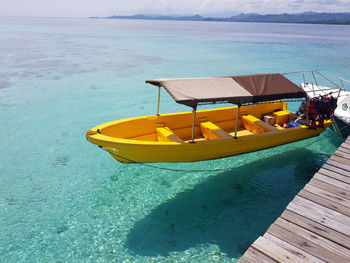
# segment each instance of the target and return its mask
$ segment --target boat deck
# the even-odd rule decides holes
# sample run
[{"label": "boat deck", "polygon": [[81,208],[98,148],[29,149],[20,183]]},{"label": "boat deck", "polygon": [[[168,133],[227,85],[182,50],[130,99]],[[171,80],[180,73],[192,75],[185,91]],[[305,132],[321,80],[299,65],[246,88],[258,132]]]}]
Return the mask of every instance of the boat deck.
[{"label": "boat deck", "polygon": [[286,209],[282,214],[269,228],[265,234],[257,239],[248,249],[239,261],[239,263],[254,262],[340,262],[350,262],[350,136],[337,150],[333,155],[314,176],[311,180],[298,194],[289,204]]}]

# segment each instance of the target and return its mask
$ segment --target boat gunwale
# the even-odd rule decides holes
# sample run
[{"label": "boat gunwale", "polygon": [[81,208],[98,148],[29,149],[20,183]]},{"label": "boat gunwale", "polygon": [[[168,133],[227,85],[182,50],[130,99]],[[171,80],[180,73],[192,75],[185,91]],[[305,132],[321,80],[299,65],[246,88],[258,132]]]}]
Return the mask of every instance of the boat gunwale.
[{"label": "boat gunwale", "polygon": [[[299,129],[309,129],[309,127],[305,125],[301,125],[301,126],[283,129],[283,130],[274,131],[270,131],[262,133],[257,134],[253,134],[241,136],[236,139],[232,136],[232,138],[226,139],[201,140],[194,143],[184,142],[185,143],[173,142],[149,141],[143,140],[127,139],[114,137],[98,133],[91,135],[87,134],[88,141],[101,146],[116,147],[112,145],[107,144],[113,144],[117,143],[126,145],[159,146],[170,146],[189,145],[194,146],[200,144],[210,144],[219,142],[237,141],[248,140],[254,137],[256,138],[268,135],[282,133],[290,133]],[[325,127],[328,127],[332,122],[330,119],[325,122]],[[100,126],[105,125],[105,123],[90,130],[100,129]],[[111,123],[116,123],[120,121],[112,121]],[[130,119],[123,119],[125,120],[131,120]]]}]

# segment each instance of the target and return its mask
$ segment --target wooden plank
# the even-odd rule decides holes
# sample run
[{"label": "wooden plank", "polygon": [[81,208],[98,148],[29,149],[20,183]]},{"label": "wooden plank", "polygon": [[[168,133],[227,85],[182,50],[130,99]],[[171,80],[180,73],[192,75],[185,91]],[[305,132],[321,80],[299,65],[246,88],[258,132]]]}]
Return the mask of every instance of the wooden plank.
[{"label": "wooden plank", "polygon": [[350,192],[350,185],[333,178],[332,178],[328,176],[323,175],[319,173],[316,173],[313,178],[315,178],[316,179],[337,187],[345,190]]},{"label": "wooden plank", "polygon": [[344,141],[339,147],[341,146],[342,147],[346,146],[345,147],[347,146],[350,147],[350,142],[346,141]]},{"label": "wooden plank", "polygon": [[311,179],[309,183],[309,185],[312,185],[320,188],[337,195],[349,200],[350,200],[350,192],[349,192],[345,190],[329,184],[319,180],[315,179]]},{"label": "wooden plank", "polygon": [[348,143],[342,143],[340,146],[347,149],[350,149],[350,144]]},{"label": "wooden plank", "polygon": [[297,195],[311,201],[328,208],[333,210],[344,215],[349,216],[350,216],[350,208],[344,206],[331,200],[327,199],[324,198],[311,192],[305,191],[307,190],[303,190]]},{"label": "wooden plank", "polygon": [[252,245],[254,248],[260,251],[279,262],[284,262],[289,263],[287,262],[294,263],[307,263],[301,258],[296,256],[290,252],[278,246],[274,243],[263,237],[259,237]]},{"label": "wooden plank", "polygon": [[342,143],[340,146],[347,149],[350,149],[350,145],[347,143]]},{"label": "wooden plank", "polygon": [[319,173],[333,178],[348,184],[350,184],[350,177],[346,176],[343,175],[336,172],[332,171],[322,168],[317,172]]},{"label": "wooden plank", "polygon": [[[350,149],[349,147],[345,147],[342,145],[345,143],[343,143],[337,148],[343,148]],[[346,144],[349,146],[350,144],[348,143]]]},{"label": "wooden plank", "polygon": [[333,154],[343,158],[348,159],[350,162],[350,154],[342,152],[338,150]]},{"label": "wooden plank", "polygon": [[239,259],[238,262],[239,263],[252,263],[255,261],[249,261],[247,258],[243,257]]},{"label": "wooden plank", "polygon": [[339,245],[331,241],[311,232],[285,220],[281,218],[278,218],[275,223],[276,224],[286,229],[291,232],[304,238],[334,253],[346,258],[350,258],[350,250]]},{"label": "wooden plank", "polygon": [[350,160],[345,158],[334,155],[333,155],[329,158],[332,160],[339,162],[348,166],[350,165]]},{"label": "wooden plank", "polygon": [[[304,188],[303,190],[307,191],[314,194],[326,199],[330,200],[334,202],[342,205],[348,208],[350,208],[350,200],[346,199],[342,197],[320,188],[314,186],[310,184],[307,184]],[[302,192],[303,191],[299,192],[299,196],[303,196]]]},{"label": "wooden plank", "polygon": [[326,164],[323,165],[322,169],[326,169],[340,174],[346,176],[350,177],[350,171],[346,170],[340,168],[326,163]]},{"label": "wooden plank", "polygon": [[[244,253],[243,258],[245,258],[249,261],[259,263],[276,263],[277,261],[270,258],[264,254],[257,250],[252,247],[249,247],[247,251]],[[239,263],[241,262],[239,261],[238,261]]]},{"label": "wooden plank", "polygon": [[342,214],[332,210],[300,197],[296,196],[290,204],[288,205],[287,209],[310,219],[335,230],[343,233],[350,236],[350,218]]},{"label": "wooden plank", "polygon": [[333,252],[328,250],[322,246],[318,244],[316,239],[316,243],[299,235],[295,232],[292,232],[276,224],[274,224],[268,229],[268,233],[277,237],[283,240],[285,240],[292,245],[297,247],[302,250],[307,252],[315,257],[319,258],[324,261],[329,262],[347,262],[347,259]]},{"label": "wooden plank", "polygon": [[350,166],[340,162],[332,159],[328,159],[328,161],[326,163],[345,170],[347,171],[350,171]]},{"label": "wooden plank", "polygon": [[340,146],[340,148],[339,146],[337,150],[341,151],[345,153],[349,153],[350,155],[350,149]]},{"label": "wooden plank", "polygon": [[254,262],[262,263],[281,262],[312,262],[316,263],[333,262],[350,262],[350,136],[346,140],[315,175],[310,181],[289,204],[281,216],[272,224],[263,237],[258,238],[246,252],[239,262],[241,263]]},{"label": "wooden plank", "polygon": [[348,144],[344,144],[344,143],[340,145],[341,148],[350,150],[350,145]]},{"label": "wooden plank", "polygon": [[349,137],[345,139],[342,144],[346,143],[349,144],[350,144],[350,142]]},{"label": "wooden plank", "polygon": [[304,209],[308,209],[316,214],[317,212],[318,214],[322,213],[322,219],[324,218],[328,218],[343,225],[346,225],[341,229],[345,230],[349,230],[349,234],[350,232],[350,217],[344,215],[338,212],[328,208],[322,205],[320,205],[312,201],[306,199],[300,196],[296,196],[288,206],[289,207],[289,205],[294,206],[292,207],[299,206],[301,210]]},{"label": "wooden plank", "polygon": [[302,259],[307,262],[314,263],[322,263],[326,262],[310,254],[305,251],[286,242],[281,239],[274,236],[269,233],[265,233],[264,236],[264,237],[282,248],[286,249],[287,250],[296,256],[300,257]]},{"label": "wooden plank", "polygon": [[280,217],[295,224],[323,237],[333,241],[334,242],[347,248],[350,249],[350,237],[347,236],[340,232],[334,230],[318,223],[302,216],[291,211],[287,210],[285,210]]}]

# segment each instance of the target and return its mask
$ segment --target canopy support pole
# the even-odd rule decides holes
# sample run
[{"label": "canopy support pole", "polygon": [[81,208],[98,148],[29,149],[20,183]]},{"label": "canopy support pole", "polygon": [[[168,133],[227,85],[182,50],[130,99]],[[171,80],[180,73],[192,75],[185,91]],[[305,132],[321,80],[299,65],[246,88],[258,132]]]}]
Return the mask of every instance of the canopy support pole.
[{"label": "canopy support pole", "polygon": [[314,72],[315,71],[312,71],[312,75],[316,85],[317,87],[318,85]]},{"label": "canopy support pole", "polygon": [[195,143],[194,138],[195,140],[195,128],[196,124],[195,126],[196,122],[196,106],[194,106],[192,111],[193,115],[192,126],[192,138],[191,143]]},{"label": "canopy support pole", "polygon": [[159,116],[160,114],[160,96],[161,88],[162,87],[158,86],[158,95],[157,110],[157,114],[155,115]]},{"label": "canopy support pole", "polygon": [[239,138],[237,136],[238,126],[238,122],[240,113],[240,109],[241,105],[238,105],[236,113],[236,119],[235,128],[235,132],[234,139],[235,139]]},{"label": "canopy support pole", "polygon": [[345,90],[345,87],[342,79],[339,79],[341,84],[341,87],[339,87],[339,91],[337,99],[339,98],[341,91],[341,89]]},{"label": "canopy support pole", "polygon": [[308,113],[309,115],[309,111],[308,107],[309,103],[308,104],[309,99],[307,96],[305,101],[306,105],[306,117],[307,125],[309,125],[309,116]]}]

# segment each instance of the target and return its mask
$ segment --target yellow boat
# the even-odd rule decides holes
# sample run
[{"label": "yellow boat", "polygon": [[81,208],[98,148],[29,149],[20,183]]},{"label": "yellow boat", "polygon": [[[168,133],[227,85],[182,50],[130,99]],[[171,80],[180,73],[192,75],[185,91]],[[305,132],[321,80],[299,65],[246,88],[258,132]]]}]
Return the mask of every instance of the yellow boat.
[{"label": "yellow boat", "polygon": [[[291,113],[287,108],[287,102],[275,99],[305,98],[305,92],[281,74],[261,74],[259,75],[237,76],[198,79],[164,79],[150,80],[145,82],[158,86],[158,109],[156,115],[131,118],[109,122],[95,127],[87,131],[87,140],[101,147],[108,152],[117,160],[124,163],[141,162],[192,162],[226,157],[255,151],[317,136],[330,125],[332,121],[326,121],[324,127],[311,129],[306,125],[290,128],[283,128],[283,124],[288,123]],[[184,104],[193,108],[192,112],[184,112],[159,115],[160,88],[164,87],[178,103]],[[233,103],[239,106],[197,111],[197,105],[223,102]],[[275,123],[263,121],[266,116]]]}]

